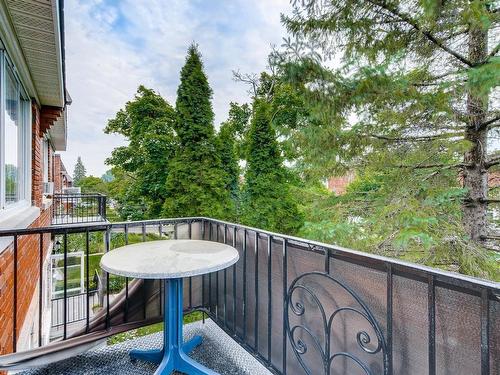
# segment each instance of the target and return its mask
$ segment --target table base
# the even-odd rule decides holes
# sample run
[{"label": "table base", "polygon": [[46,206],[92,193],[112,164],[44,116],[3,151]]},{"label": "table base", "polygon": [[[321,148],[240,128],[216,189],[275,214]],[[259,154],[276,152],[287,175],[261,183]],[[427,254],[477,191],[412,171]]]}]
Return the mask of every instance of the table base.
[{"label": "table base", "polygon": [[190,375],[219,375],[186,355],[203,342],[201,336],[196,336],[185,343],[183,341],[182,326],[183,328],[183,283],[182,279],[169,279],[165,280],[164,317],[164,346],[162,349],[150,350],[132,350],[129,354],[132,359],[137,359],[160,364],[154,375],[169,375],[175,370]]}]

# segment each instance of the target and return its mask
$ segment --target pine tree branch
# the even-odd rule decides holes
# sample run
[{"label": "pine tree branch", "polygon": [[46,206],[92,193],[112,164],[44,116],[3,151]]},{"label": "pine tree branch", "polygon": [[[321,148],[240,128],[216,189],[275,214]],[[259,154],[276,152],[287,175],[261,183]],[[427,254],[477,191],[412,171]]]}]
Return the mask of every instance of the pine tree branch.
[{"label": "pine tree branch", "polygon": [[457,59],[469,67],[473,67],[475,65],[473,63],[457,52],[453,50],[447,46],[439,39],[430,32],[425,30],[413,19],[411,17],[389,5],[388,3],[383,0],[367,0],[368,2],[385,10],[389,12],[393,15],[399,18],[405,22],[423,35],[432,43],[441,49]]},{"label": "pine tree branch", "polygon": [[485,166],[487,169],[493,166],[500,164],[500,155],[498,155],[491,157],[485,164]]},{"label": "pine tree branch", "polygon": [[489,204],[493,204],[500,203],[500,199],[480,198],[482,199],[479,199],[480,202]]},{"label": "pine tree branch", "polygon": [[500,123],[495,125],[491,127],[490,125],[500,120],[500,115],[497,115],[497,116],[478,125],[477,129],[480,130],[484,129],[488,127],[491,129],[492,128],[500,126]]},{"label": "pine tree branch", "polygon": [[490,53],[486,58],[483,63],[485,63],[491,58],[495,56],[500,50],[500,43],[498,43],[495,48],[494,47]]},{"label": "pine tree branch", "polygon": [[393,167],[400,168],[419,169],[440,168],[444,169],[459,168],[463,168],[471,165],[463,163],[454,164],[450,164],[439,163],[435,164],[427,164],[407,165],[397,165]]},{"label": "pine tree branch", "polygon": [[426,141],[433,140],[437,139],[450,138],[458,136],[463,136],[462,132],[458,133],[453,133],[434,135],[423,136],[403,137],[390,137],[382,135],[374,134],[368,134],[369,137],[392,142],[411,142]]}]

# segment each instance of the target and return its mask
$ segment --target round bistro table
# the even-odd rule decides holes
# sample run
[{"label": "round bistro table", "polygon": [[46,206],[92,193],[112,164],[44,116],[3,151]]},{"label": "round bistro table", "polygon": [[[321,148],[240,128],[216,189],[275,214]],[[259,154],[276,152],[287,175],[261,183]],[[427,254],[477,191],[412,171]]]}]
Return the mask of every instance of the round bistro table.
[{"label": "round bistro table", "polygon": [[145,279],[163,279],[165,284],[164,313],[164,344],[162,349],[150,350],[133,350],[129,353],[131,358],[144,360],[159,364],[156,374],[170,374],[175,370],[189,375],[206,374],[213,375],[217,373],[207,368],[186,355],[201,343],[202,337],[196,336],[187,342],[183,342],[183,283],[182,278],[206,274],[224,269],[236,263],[239,257],[237,250],[231,246],[215,242],[196,240],[160,240],[129,245],[115,249],[105,254],[101,259],[100,266],[109,273],[127,277]]}]

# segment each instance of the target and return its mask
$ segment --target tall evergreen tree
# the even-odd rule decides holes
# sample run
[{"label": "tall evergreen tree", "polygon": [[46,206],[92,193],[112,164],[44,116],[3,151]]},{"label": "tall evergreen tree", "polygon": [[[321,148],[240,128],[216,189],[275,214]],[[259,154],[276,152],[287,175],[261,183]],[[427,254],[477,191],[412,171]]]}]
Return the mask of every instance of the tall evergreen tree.
[{"label": "tall evergreen tree", "polygon": [[[500,164],[500,153],[488,151],[492,133],[499,125],[498,97],[494,90],[500,83],[500,41],[497,29],[500,24],[500,9],[494,1],[477,0],[473,1],[454,0],[445,2],[433,1],[385,0],[334,0],[326,2],[313,0],[306,2],[296,1],[293,16],[282,18],[289,31],[297,37],[296,41],[289,40],[284,70],[291,79],[302,87],[326,121],[320,126],[312,124],[304,133],[309,141],[309,156],[326,168],[334,169],[334,164],[347,164],[384,149],[396,151],[384,160],[385,168],[397,168],[425,170],[430,179],[451,170],[461,177],[465,191],[462,203],[463,228],[472,241],[481,242],[488,236],[487,209],[489,203],[487,181],[488,170]],[[334,54],[342,64],[341,68],[332,69],[321,61]],[[420,148],[420,158],[410,157],[409,164],[403,164],[406,151]],[[379,162],[384,157],[379,153]]]},{"label": "tall evergreen tree", "polygon": [[[113,190],[121,193],[114,197],[118,202],[120,212],[126,213],[126,218],[158,218],[167,195],[165,184],[168,173],[168,162],[174,153],[176,142],[174,133],[175,111],[159,94],[141,85],[138,89],[134,99],[126,103],[125,108],[120,110],[113,119],[109,120],[105,129],[105,133],[113,133],[123,135],[128,141],[128,145],[119,147],[113,150],[111,157],[107,159],[106,163],[113,166],[115,171],[122,169],[124,173],[118,173],[119,180],[114,185],[124,183],[123,189]],[[137,212],[131,216],[135,209]]]},{"label": "tall evergreen tree", "polygon": [[[337,227],[356,227],[357,242],[363,249],[408,257],[413,260],[418,251],[422,262],[458,265],[459,271],[479,274],[487,255],[483,248],[488,237],[487,206],[494,203],[488,193],[488,173],[500,165],[500,153],[492,148],[492,136],[499,126],[498,98],[500,46],[497,29],[500,24],[499,9],[493,2],[452,0],[447,2],[394,0],[334,0],[326,2],[313,0],[306,2],[295,1],[293,15],[282,20],[296,39],[285,41],[285,50],[273,56],[282,72],[306,98],[312,115],[297,127],[294,136],[303,161],[317,174],[326,177],[354,168],[358,174],[358,184],[351,194],[335,200],[336,207],[328,207],[327,218],[343,213]],[[333,55],[337,64],[330,62]]]},{"label": "tall evergreen tree", "polygon": [[188,50],[186,62],[181,71],[180,84],[177,91],[176,112],[177,116],[175,129],[177,133],[179,146],[174,157],[169,164],[170,171],[166,181],[167,198],[163,207],[163,215],[168,216],[195,216],[200,215],[221,218],[226,218],[232,206],[229,193],[225,186],[224,172],[221,166],[221,161],[217,151],[213,122],[214,116],[211,103],[212,91],[204,72],[200,53],[196,45],[191,45]]},{"label": "tall evergreen tree", "polygon": [[271,121],[270,105],[263,99],[255,98],[253,106],[253,114],[245,146],[247,154],[246,159],[246,169],[243,193],[241,221],[245,224],[277,232],[293,234],[302,226],[302,216],[298,208],[297,203],[290,191],[288,181],[287,171],[283,164],[283,159]]},{"label": "tall evergreen tree", "polygon": [[218,153],[220,157],[225,180],[225,187],[230,193],[234,207],[232,216],[236,218],[239,210],[240,202],[240,174],[241,172],[239,164],[241,153],[242,136],[248,127],[248,122],[251,114],[251,110],[247,104],[239,105],[236,103],[230,103],[229,117],[228,120],[221,124],[217,137]]},{"label": "tall evergreen tree", "polygon": [[80,182],[86,175],[86,170],[85,166],[84,166],[80,156],[78,156],[77,161],[75,165],[73,176],[73,183],[75,186],[79,186]]}]

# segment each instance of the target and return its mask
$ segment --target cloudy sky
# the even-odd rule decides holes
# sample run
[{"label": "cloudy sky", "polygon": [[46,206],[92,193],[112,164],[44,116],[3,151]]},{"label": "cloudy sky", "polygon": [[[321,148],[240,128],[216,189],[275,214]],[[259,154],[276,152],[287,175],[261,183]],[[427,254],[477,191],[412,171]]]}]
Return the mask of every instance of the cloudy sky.
[{"label": "cloudy sky", "polygon": [[124,144],[124,140],[117,136],[104,134],[103,129],[107,122],[134,94],[140,83],[154,89],[171,103],[175,103],[176,89],[179,83],[179,73],[184,61],[188,45],[194,41],[199,44],[209,81],[214,92],[213,103],[217,125],[226,118],[230,101],[248,102],[247,87],[232,80],[232,69],[255,74],[264,69],[272,45],[280,45],[285,32],[280,23],[280,13],[289,11],[289,0],[213,0],[209,1],[163,0],[73,0],[65,2],[67,86],[74,103],[69,107],[68,126],[68,151],[62,153],[64,162],[71,174],[77,157],[81,156],[89,174],[100,176],[109,168],[103,163],[114,147]]}]

